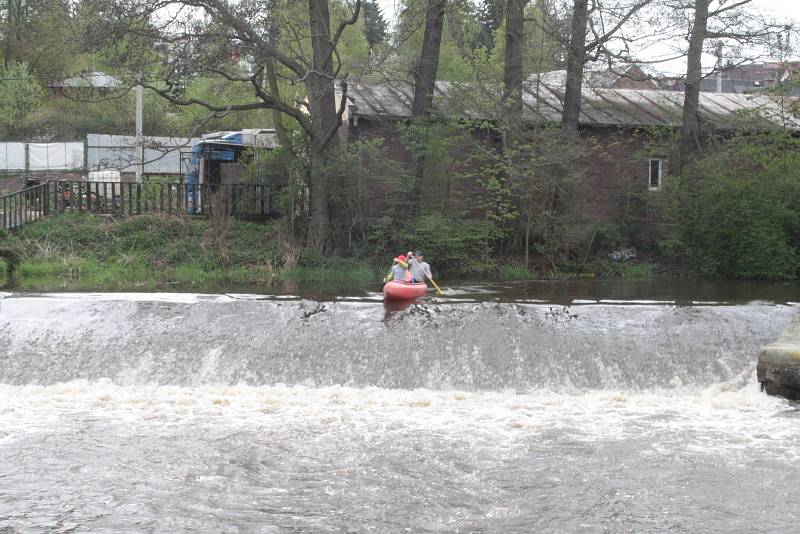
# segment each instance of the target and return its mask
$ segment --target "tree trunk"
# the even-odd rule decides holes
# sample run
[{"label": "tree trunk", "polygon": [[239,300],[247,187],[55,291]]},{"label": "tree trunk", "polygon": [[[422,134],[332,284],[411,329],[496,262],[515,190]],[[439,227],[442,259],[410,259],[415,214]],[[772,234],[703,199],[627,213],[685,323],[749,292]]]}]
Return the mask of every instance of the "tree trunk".
[{"label": "tree trunk", "polygon": [[[429,118],[433,110],[433,99],[440,54],[446,0],[427,0],[426,26],[424,32],[421,51],[414,72],[414,96],[412,104],[412,121]],[[413,217],[418,213],[422,206],[422,197],[425,161],[425,154],[417,154],[414,160],[414,181],[407,208],[409,213]]]},{"label": "tree trunk", "polygon": [[529,271],[530,269],[530,235],[532,215],[532,209],[530,205],[527,210],[527,215],[526,219],[524,237],[525,241],[524,246],[525,269]]},{"label": "tree trunk", "polygon": [[[290,140],[287,132],[282,120],[282,113],[276,109],[271,109],[271,115],[273,124],[276,131],[280,146],[286,149],[290,149]],[[280,92],[277,80],[276,71],[276,61],[272,58],[267,58],[265,65],[265,73],[270,93],[276,98],[279,98]],[[273,46],[278,47],[279,35],[278,20],[276,16],[271,14],[269,28],[269,43]],[[268,9],[275,10],[275,2],[271,2]]]},{"label": "tree trunk", "polygon": [[568,132],[578,132],[583,74],[586,58],[586,36],[588,21],[588,0],[574,0],[571,27],[571,36],[568,49],[567,64],[562,120],[562,128]]},{"label": "tree trunk", "polygon": [[682,170],[696,152],[701,149],[700,144],[699,103],[701,75],[701,61],[704,42],[706,37],[710,0],[696,0],[693,26],[691,30],[687,60],[687,73],[684,97],[681,148],[681,155],[678,170]]},{"label": "tree trunk", "polygon": [[503,94],[511,139],[516,131],[523,111],[522,93],[523,77],[523,51],[524,29],[524,10],[527,0],[508,0],[506,9],[505,56],[503,77],[504,81]]},{"label": "tree trunk", "polygon": [[[278,110],[274,108],[270,111],[274,128],[275,128],[279,144],[282,148],[286,149],[290,148],[291,141],[282,120],[282,113]],[[278,97],[280,93],[276,75],[274,61],[270,60],[265,67],[265,72],[270,92],[274,96]]]},{"label": "tree trunk", "polygon": [[311,149],[311,218],[309,232],[309,244],[324,254],[330,252],[333,248],[326,166],[329,152],[337,145],[338,139],[336,135],[328,135],[338,126],[332,60],[332,49],[328,0],[309,0],[308,4],[313,56],[312,70],[308,73],[306,84],[312,127],[310,139]]},{"label": "tree trunk", "polygon": [[412,117],[429,117],[433,107],[433,98],[440,54],[446,0],[428,0],[426,22],[421,50],[414,74],[414,97],[412,107]]}]

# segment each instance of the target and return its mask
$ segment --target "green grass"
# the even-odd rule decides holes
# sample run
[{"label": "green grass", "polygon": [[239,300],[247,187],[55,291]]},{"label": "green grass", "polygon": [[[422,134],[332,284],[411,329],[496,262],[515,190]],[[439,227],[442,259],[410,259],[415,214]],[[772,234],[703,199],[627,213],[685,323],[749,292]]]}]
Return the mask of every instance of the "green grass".
[{"label": "green grass", "polygon": [[499,279],[505,281],[530,280],[536,278],[536,274],[522,266],[510,265],[504,265],[500,267],[499,274]]},{"label": "green grass", "polygon": [[6,277],[7,271],[7,265],[5,261],[1,259],[0,260],[0,288],[4,287],[6,285],[7,281]]},{"label": "green grass", "polygon": [[115,220],[90,214],[72,213],[46,219],[20,229],[7,238],[25,253],[17,271],[17,287],[30,290],[150,290],[168,287],[211,289],[223,289],[228,286],[291,284],[366,283],[382,278],[379,270],[358,260],[323,256],[311,250],[290,250],[277,238],[275,224],[233,221],[226,235],[224,251],[215,244],[214,231],[206,220],[185,217],[148,215]]},{"label": "green grass", "polygon": [[281,270],[276,276],[276,281],[286,282],[303,283],[365,283],[381,279],[385,273],[369,265],[356,265],[354,264],[347,267],[340,265],[317,267],[292,267]]},{"label": "green grass", "polygon": [[634,264],[613,262],[606,260],[602,260],[599,264],[597,269],[600,274],[609,277],[616,277],[637,280],[649,280],[657,276],[657,266],[650,263],[638,263]]}]

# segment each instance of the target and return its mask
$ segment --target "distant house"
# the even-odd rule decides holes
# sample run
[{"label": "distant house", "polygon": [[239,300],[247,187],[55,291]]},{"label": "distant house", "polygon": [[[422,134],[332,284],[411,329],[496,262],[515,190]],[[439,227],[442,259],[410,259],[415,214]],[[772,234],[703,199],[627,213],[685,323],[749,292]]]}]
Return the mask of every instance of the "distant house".
[{"label": "distant house", "polygon": [[[760,94],[768,91],[772,93],[777,92],[785,96],[800,96],[800,87],[795,85],[786,83],[794,78],[800,70],[800,62],[763,62],[724,67],[718,74],[709,76],[701,80],[700,85],[701,92],[713,92],[747,94]],[[678,79],[669,81],[663,85],[667,90],[683,91],[685,87],[685,80]]]},{"label": "distant house", "polygon": [[[587,220],[615,221],[619,219],[629,207],[631,197],[649,191],[658,192],[669,177],[671,155],[667,147],[653,144],[645,132],[651,128],[679,129],[682,121],[683,94],[674,91],[613,88],[604,86],[583,88],[580,118],[580,133],[587,142],[588,152],[582,158],[581,178],[576,186],[573,209]],[[394,122],[410,117],[414,86],[405,82],[381,82],[377,83],[351,83],[348,90],[347,129],[350,138],[382,138],[392,158],[410,163],[412,157],[403,145]],[[763,96],[702,93],[700,99],[700,114],[703,130],[722,132],[732,129],[737,116],[741,111],[759,111],[763,128],[787,128],[800,131],[800,120],[789,113],[776,100]],[[524,92],[524,119],[531,123],[559,123],[561,119],[564,87],[550,82],[563,80],[558,73],[547,73],[539,81],[529,80]],[[492,119],[465,109],[458,96],[468,85],[440,81],[435,84],[434,107],[441,116]],[[470,197],[481,193],[473,188],[463,194],[465,205],[480,205],[479,199]],[[376,193],[370,205],[379,211],[383,204],[380,192]]]},{"label": "distant house", "polygon": [[89,90],[99,92],[108,92],[114,89],[120,88],[122,84],[118,79],[108,74],[99,71],[95,71],[74,76],[48,86],[55,96],[62,96],[71,91],[77,90],[84,91]]}]

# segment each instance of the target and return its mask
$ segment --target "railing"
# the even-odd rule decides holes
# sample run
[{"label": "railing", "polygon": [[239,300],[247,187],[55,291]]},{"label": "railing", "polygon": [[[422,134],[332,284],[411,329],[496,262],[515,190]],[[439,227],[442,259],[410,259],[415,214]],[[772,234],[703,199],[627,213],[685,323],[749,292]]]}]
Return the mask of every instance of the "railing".
[{"label": "railing", "polygon": [[274,192],[269,186],[260,184],[205,184],[197,185],[182,183],[136,183],[69,181],[52,181],[1,197],[0,198],[0,228],[12,229],[52,213],[62,213],[70,211],[133,215],[152,213],[207,215],[216,209],[240,217],[266,217],[274,214]]},{"label": "railing", "polygon": [[48,184],[42,184],[0,197],[0,228],[5,229],[12,229],[23,225],[33,221],[49,213],[49,203]]}]

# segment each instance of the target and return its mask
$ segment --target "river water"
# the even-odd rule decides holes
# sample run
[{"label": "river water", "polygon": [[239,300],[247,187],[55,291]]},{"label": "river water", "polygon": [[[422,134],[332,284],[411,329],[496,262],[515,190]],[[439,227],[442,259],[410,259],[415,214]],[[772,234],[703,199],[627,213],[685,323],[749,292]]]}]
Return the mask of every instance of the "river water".
[{"label": "river water", "polygon": [[756,289],[766,300],[738,293],[712,302],[707,294],[634,292],[542,296],[512,287],[469,286],[407,307],[385,309],[377,294],[364,292],[338,298],[310,299],[292,295],[100,294],[0,295],[0,532],[172,532],[189,530],[215,532],[355,531],[393,532],[786,532],[796,529],[800,511],[796,490],[800,469],[800,411],[797,404],[762,394],[754,377],[758,347],[776,338],[798,312],[796,292]]}]

